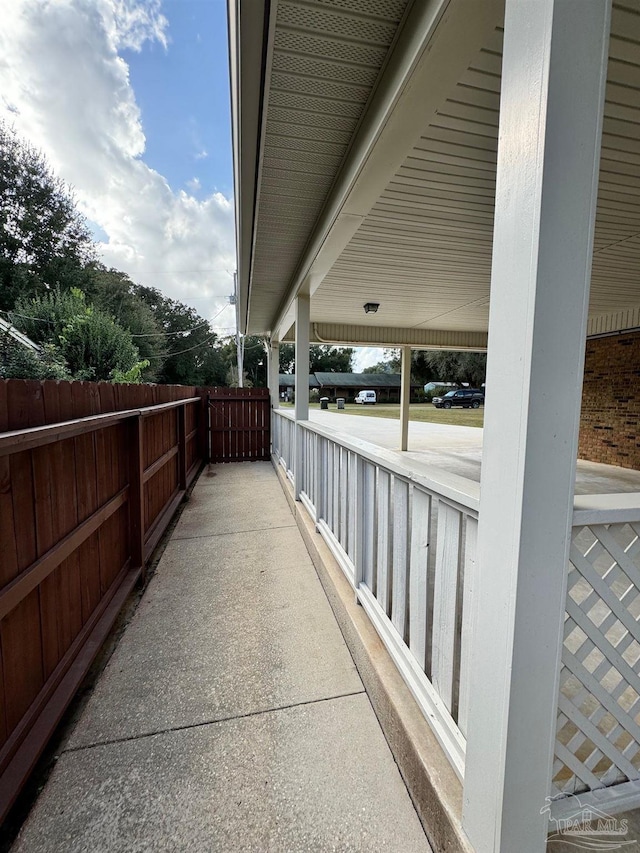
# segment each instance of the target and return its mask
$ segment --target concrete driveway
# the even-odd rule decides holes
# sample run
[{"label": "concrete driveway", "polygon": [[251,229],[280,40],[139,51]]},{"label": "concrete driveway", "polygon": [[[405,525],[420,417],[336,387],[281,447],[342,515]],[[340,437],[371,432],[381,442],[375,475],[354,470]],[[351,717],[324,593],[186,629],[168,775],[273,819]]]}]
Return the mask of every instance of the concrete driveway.
[{"label": "concrete driveway", "polygon": [[[401,456],[411,458],[419,466],[437,467],[479,483],[480,479],[483,433],[481,428],[417,422],[411,422],[409,426],[409,450]],[[400,424],[398,420],[340,413],[312,408],[310,412],[310,419],[314,422],[391,450],[398,450],[400,436]],[[595,494],[633,492],[640,492],[640,471],[579,460],[576,481],[576,494]]]}]

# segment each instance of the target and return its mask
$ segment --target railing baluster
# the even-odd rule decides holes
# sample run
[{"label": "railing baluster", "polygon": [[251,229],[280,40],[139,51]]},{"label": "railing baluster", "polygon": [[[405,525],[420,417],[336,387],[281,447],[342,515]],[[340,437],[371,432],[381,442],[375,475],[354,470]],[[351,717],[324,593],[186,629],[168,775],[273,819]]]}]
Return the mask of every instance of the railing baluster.
[{"label": "railing baluster", "polygon": [[405,639],[407,602],[408,548],[408,497],[408,483],[395,476],[393,487],[393,515],[392,576],[392,606],[391,619],[399,634]]},{"label": "railing baluster", "polygon": [[318,494],[317,519],[321,518],[326,520],[326,486],[327,476],[326,472],[327,466],[327,453],[326,438],[319,436],[318,438],[319,444],[317,461],[318,467]]},{"label": "railing baluster", "polygon": [[356,525],[355,521],[356,515],[357,498],[358,458],[356,454],[352,452],[348,452],[349,471],[348,474],[348,496],[347,517],[346,521],[347,527],[347,545],[346,549],[349,556],[355,565],[355,532]]},{"label": "railing baluster", "polygon": [[438,506],[435,580],[433,621],[432,682],[446,706],[451,712],[453,701],[454,659],[459,556],[460,552],[461,515],[460,511],[439,500]]},{"label": "railing baluster", "polygon": [[388,616],[390,593],[389,586],[390,574],[389,570],[390,532],[390,489],[391,475],[386,471],[378,467],[377,474],[377,586],[376,597],[382,609]]},{"label": "railing baluster", "polygon": [[339,540],[340,499],[341,458],[342,447],[333,441],[333,460],[334,464],[333,483],[333,495],[331,528]]},{"label": "railing baluster", "polygon": [[349,499],[348,482],[348,472],[349,456],[348,452],[345,448],[341,448],[340,453],[341,465],[339,494],[340,508],[340,531],[339,540],[344,550],[348,552],[347,527],[347,504]]},{"label": "railing baluster", "polygon": [[376,591],[376,580],[374,572],[374,559],[376,538],[376,492],[375,488],[376,480],[376,468],[370,463],[362,461],[362,490],[362,499],[359,505],[363,508],[358,517],[362,520],[363,529],[362,536],[362,578],[374,595]]},{"label": "railing baluster", "polygon": [[419,488],[413,487],[411,495],[411,531],[409,592],[410,604],[410,650],[420,666],[424,671],[426,660],[428,579],[429,535],[431,519],[431,497]]},{"label": "railing baluster", "polygon": [[462,733],[466,736],[469,713],[469,687],[473,633],[474,588],[477,568],[477,535],[478,523],[476,519],[467,516],[466,524],[463,590],[463,600],[461,638],[458,725]]}]

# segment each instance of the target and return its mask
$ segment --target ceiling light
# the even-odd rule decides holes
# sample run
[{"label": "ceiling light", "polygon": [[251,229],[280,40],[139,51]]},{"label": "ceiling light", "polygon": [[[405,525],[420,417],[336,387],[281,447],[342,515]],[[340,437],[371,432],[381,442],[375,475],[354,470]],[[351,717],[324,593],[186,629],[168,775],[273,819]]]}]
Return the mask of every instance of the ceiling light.
[{"label": "ceiling light", "polygon": [[365,313],[376,313],[379,307],[379,303],[369,302],[364,304],[364,309]]}]

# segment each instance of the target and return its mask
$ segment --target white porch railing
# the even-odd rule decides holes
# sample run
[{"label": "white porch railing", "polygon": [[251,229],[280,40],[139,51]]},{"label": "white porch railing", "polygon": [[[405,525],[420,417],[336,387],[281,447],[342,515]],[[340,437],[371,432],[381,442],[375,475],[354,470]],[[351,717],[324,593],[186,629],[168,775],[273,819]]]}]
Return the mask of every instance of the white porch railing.
[{"label": "white porch railing", "polygon": [[[401,463],[396,454],[307,421],[296,425],[290,413],[273,410],[273,452],[293,480],[294,438],[303,443],[300,498],[337,560],[460,778],[464,777],[473,596],[480,484],[439,471],[424,477]],[[551,789],[550,816],[556,819],[575,810],[574,794],[580,794],[580,803],[598,805],[609,813],[640,805],[640,495],[577,496],[575,503],[558,710],[557,739]]]},{"label": "white porch railing", "polygon": [[295,422],[293,418],[277,410],[272,410],[271,436],[272,444],[272,451],[283,468],[288,478],[293,482],[294,477],[293,473],[295,453]]},{"label": "white porch railing", "polygon": [[399,463],[396,455],[368,443],[342,435],[308,421],[296,425],[289,414],[274,409],[273,428],[273,452],[288,472],[294,458],[293,437],[303,442],[300,498],[353,588],[461,779],[463,775],[466,731],[471,630],[470,626],[479,494],[478,483],[442,472],[436,479],[417,474]]}]

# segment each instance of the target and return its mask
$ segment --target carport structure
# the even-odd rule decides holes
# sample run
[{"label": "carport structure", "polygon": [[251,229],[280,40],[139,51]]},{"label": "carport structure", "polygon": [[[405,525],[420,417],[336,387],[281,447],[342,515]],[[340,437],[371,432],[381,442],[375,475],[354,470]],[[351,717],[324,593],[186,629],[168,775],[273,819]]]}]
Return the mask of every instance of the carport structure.
[{"label": "carport structure", "polygon": [[[640,806],[639,495],[574,497],[585,339],[596,334],[630,333],[640,327],[640,9],[637,2],[598,0],[230,0],[238,250],[238,312],[241,331],[270,337],[272,387],[277,388],[278,342],[296,338],[296,418],[280,413],[273,397],[273,448],[300,500],[327,541],[431,725],[462,786],[462,828],[475,851],[543,851],[549,820],[576,813],[576,800],[609,813]],[[454,475],[416,473],[409,462],[308,422],[308,349],[310,342],[402,346],[404,401],[408,400],[410,347],[489,350],[481,489]]]}]

